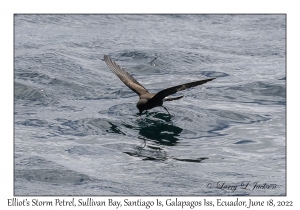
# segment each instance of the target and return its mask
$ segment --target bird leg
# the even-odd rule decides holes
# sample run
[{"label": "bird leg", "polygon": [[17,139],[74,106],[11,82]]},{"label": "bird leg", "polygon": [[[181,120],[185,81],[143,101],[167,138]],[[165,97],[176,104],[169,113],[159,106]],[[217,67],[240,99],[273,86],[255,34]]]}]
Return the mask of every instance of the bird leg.
[{"label": "bird leg", "polygon": [[[138,113],[140,114],[139,115],[141,116],[143,111]],[[145,113],[146,115],[148,112],[148,110],[146,110]]]},{"label": "bird leg", "polygon": [[166,107],[162,106],[168,113],[170,115],[171,115],[167,109]]},{"label": "bird leg", "polygon": [[157,55],[151,62],[148,63],[152,66],[156,66],[154,65],[156,64],[153,65],[153,62],[157,59]]}]

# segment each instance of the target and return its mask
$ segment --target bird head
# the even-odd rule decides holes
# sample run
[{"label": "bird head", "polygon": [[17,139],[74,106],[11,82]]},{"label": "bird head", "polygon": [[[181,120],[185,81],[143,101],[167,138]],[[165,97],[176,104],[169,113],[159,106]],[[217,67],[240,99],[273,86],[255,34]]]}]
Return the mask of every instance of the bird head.
[{"label": "bird head", "polygon": [[147,100],[145,99],[141,99],[137,102],[136,106],[139,110],[140,114],[141,115],[144,110],[147,110],[147,103],[146,105]]}]

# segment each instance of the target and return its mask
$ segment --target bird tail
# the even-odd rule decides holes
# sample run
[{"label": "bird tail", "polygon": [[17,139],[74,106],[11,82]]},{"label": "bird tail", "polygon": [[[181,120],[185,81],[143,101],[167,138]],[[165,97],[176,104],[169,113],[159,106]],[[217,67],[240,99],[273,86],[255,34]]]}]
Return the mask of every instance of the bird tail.
[{"label": "bird tail", "polygon": [[166,97],[165,96],[164,101],[169,101],[178,100],[182,98],[184,96],[178,96],[180,97],[170,98],[171,97]]}]

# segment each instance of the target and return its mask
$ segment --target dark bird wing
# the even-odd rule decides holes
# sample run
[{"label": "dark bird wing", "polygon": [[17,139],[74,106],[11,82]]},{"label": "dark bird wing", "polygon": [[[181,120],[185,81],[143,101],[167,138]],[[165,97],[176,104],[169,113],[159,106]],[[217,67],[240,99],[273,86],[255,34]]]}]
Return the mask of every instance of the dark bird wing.
[{"label": "dark bird wing", "polygon": [[104,59],[107,65],[113,73],[115,73],[121,81],[133,91],[139,95],[139,96],[144,93],[148,93],[148,90],[144,87],[136,80],[126,71],[113,61],[109,56],[105,55],[104,54]]},{"label": "dark bird wing", "polygon": [[156,102],[154,101],[159,101],[172,94],[176,94],[175,93],[186,89],[189,88],[204,84],[215,79],[216,78],[212,78],[210,79],[202,80],[193,82],[180,85],[168,88],[163,90],[159,92],[148,101],[148,103],[151,103],[151,101]]}]

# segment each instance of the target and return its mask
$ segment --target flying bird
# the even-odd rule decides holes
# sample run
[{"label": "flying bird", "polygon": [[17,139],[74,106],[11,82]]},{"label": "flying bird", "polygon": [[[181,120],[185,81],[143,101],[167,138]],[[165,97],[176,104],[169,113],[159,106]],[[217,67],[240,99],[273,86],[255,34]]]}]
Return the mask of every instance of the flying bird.
[{"label": "flying bird", "polygon": [[215,78],[206,79],[183,84],[165,89],[157,93],[151,93],[142,85],[136,80],[126,71],[122,68],[116,63],[108,56],[104,54],[104,60],[110,69],[122,82],[139,96],[139,100],[136,105],[139,111],[140,116],[144,110],[148,110],[160,106],[162,107],[170,114],[168,110],[163,105],[163,101],[171,101],[180,99],[184,96],[174,97],[172,98],[167,96],[174,94],[179,91],[180,91],[206,83],[215,79]]}]

